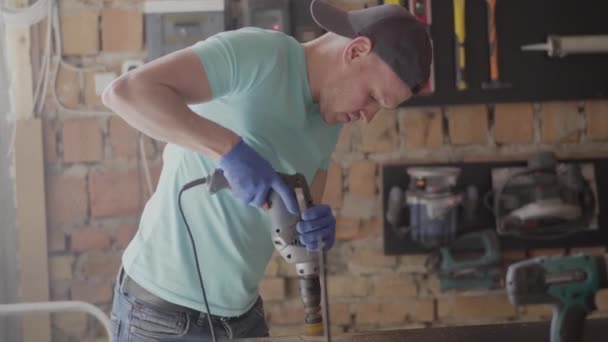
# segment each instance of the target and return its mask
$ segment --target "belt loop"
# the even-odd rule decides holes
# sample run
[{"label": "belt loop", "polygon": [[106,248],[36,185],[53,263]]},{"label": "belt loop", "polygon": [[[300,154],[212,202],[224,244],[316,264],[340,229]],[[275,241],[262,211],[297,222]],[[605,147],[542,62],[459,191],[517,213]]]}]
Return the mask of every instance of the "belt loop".
[{"label": "belt loop", "polygon": [[199,314],[196,325],[197,324],[199,326],[203,326],[203,324],[207,324],[206,319],[206,313],[201,311]]},{"label": "belt loop", "polygon": [[119,293],[124,295],[125,294],[124,287],[126,276],[126,271],[125,273],[124,268],[121,263],[121,266],[120,266],[117,278],[117,282]]}]

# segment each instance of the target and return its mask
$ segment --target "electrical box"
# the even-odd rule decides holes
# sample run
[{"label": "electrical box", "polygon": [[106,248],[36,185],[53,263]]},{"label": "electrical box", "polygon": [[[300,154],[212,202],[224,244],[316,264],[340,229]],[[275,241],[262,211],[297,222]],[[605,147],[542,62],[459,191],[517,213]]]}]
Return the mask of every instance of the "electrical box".
[{"label": "electrical box", "polygon": [[290,4],[290,0],[242,0],[242,26],[251,26],[280,31],[291,35]]},{"label": "electrical box", "polygon": [[148,60],[152,60],[172,52],[192,45],[226,29],[225,0],[160,0],[156,1],[146,1],[144,6],[146,39],[146,45],[148,53]]}]

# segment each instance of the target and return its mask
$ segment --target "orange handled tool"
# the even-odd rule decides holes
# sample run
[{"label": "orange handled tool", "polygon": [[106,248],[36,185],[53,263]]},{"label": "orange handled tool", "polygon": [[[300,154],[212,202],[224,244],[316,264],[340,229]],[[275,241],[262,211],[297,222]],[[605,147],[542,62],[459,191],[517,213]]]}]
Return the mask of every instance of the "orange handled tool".
[{"label": "orange handled tool", "polygon": [[510,84],[500,81],[498,58],[498,39],[496,31],[496,10],[497,0],[486,0],[487,4],[488,35],[490,78],[489,82],[483,83],[482,86],[483,89],[492,89],[510,87]]}]

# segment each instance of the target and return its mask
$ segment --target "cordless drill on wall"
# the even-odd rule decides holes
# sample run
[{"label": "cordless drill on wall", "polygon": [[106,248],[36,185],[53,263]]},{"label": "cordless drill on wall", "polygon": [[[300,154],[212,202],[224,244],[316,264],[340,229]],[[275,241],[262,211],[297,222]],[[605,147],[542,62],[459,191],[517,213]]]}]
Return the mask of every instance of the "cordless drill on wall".
[{"label": "cordless drill on wall", "polygon": [[583,341],[584,326],[587,315],[596,310],[595,299],[596,292],[603,288],[608,288],[608,256],[594,256],[581,253],[576,255],[552,257],[540,257],[523,261],[510,265],[507,272],[506,286],[510,301],[515,305],[542,304],[553,304],[554,308],[550,332],[551,342],[578,342]]}]

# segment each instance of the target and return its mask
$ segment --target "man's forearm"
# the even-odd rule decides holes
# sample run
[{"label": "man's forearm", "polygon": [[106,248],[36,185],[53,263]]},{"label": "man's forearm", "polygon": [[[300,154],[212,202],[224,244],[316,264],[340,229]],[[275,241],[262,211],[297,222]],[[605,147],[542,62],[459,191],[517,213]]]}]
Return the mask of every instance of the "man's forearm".
[{"label": "man's forearm", "polygon": [[226,154],[241,138],[232,131],[214,122],[201,117],[188,108],[186,101],[168,86],[157,84],[147,84],[127,77],[113,82],[104,92],[102,96],[104,105],[120,116],[131,126],[154,139],[179,145],[202,153],[213,158]]}]

